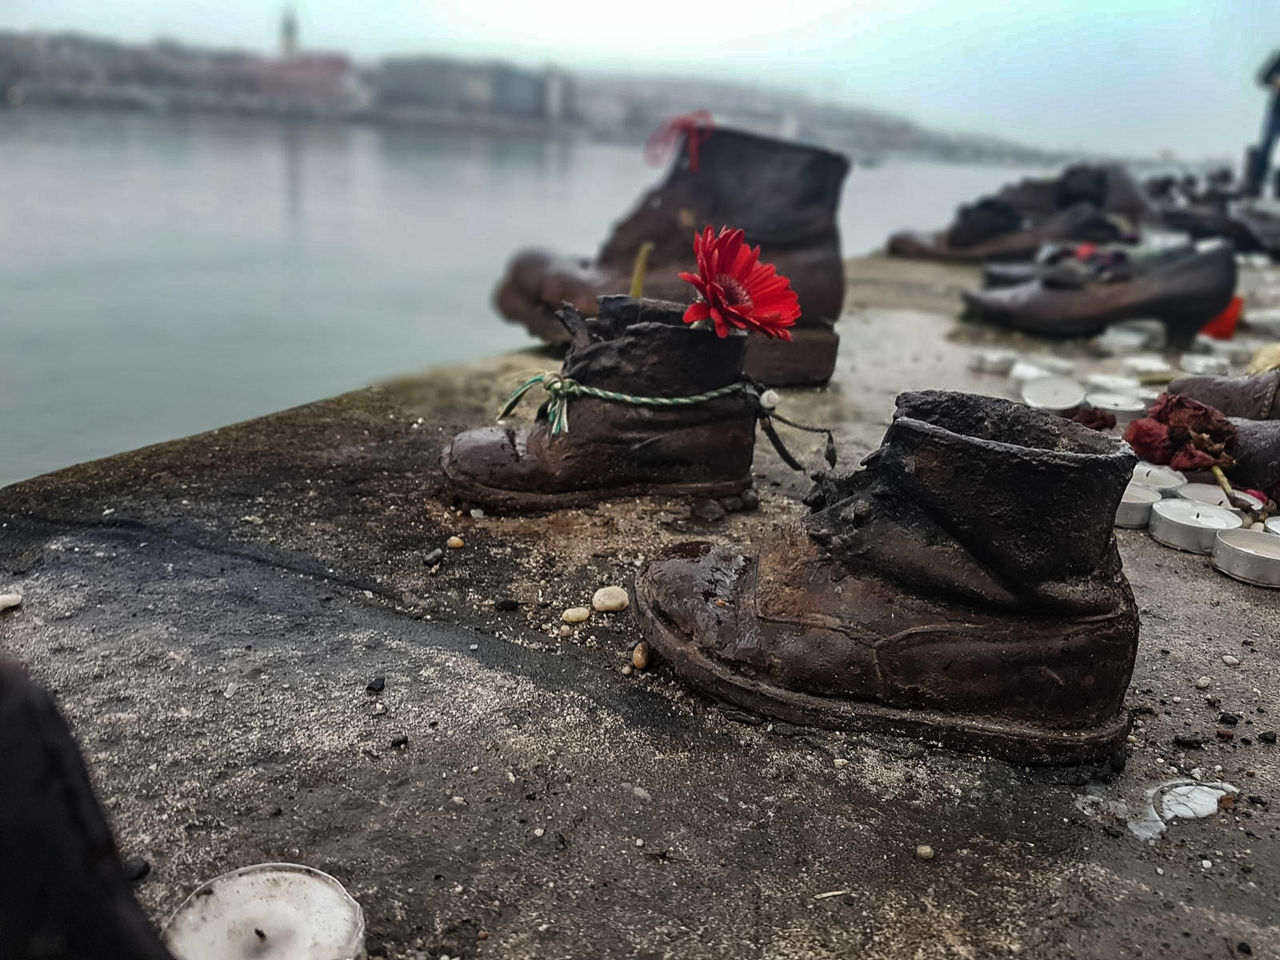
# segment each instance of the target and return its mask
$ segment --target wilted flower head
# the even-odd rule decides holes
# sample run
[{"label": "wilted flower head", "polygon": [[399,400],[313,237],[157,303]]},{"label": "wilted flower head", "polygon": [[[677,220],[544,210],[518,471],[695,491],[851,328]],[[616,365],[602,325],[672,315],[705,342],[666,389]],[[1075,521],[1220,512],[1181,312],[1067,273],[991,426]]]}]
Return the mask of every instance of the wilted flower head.
[{"label": "wilted flower head", "polygon": [[1185,396],[1165,393],[1149,409],[1147,416],[1130,422],[1124,438],[1144,460],[1182,470],[1208,470],[1215,466],[1228,470],[1236,462],[1225,449],[1236,436],[1236,428],[1215,408]]}]

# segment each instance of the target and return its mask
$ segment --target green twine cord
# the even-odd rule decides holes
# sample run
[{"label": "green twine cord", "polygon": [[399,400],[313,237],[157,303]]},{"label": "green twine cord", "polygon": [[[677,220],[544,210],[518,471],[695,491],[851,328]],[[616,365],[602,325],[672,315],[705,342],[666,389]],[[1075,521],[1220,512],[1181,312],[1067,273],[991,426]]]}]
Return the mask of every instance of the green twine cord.
[{"label": "green twine cord", "polygon": [[751,386],[743,381],[695,395],[676,397],[651,397],[626,394],[585,385],[556,373],[537,374],[528,380],[511,394],[498,416],[499,421],[509,415],[528,391],[539,384],[550,396],[547,402],[547,411],[553,436],[565,433],[569,430],[568,409],[570,398],[584,396],[612,402],[652,407],[675,407],[692,405],[751,390]]}]

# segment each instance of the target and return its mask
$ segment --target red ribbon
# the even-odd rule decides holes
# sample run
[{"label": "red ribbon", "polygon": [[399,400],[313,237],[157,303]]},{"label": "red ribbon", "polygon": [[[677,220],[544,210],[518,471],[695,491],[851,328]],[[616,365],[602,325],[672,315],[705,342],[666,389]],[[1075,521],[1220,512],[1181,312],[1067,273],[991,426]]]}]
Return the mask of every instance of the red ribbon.
[{"label": "red ribbon", "polygon": [[692,113],[667,119],[653,132],[645,144],[644,153],[646,162],[654,166],[663,166],[683,138],[687,141],[690,171],[697,172],[699,168],[699,146],[710,137],[714,124],[712,114],[705,109]]}]

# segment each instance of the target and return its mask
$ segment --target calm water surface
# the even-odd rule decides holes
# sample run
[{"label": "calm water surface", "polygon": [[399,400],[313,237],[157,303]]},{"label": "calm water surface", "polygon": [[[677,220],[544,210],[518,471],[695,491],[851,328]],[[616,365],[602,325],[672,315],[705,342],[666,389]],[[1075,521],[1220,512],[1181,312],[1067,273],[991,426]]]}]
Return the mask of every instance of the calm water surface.
[{"label": "calm water surface", "polygon": [[[288,125],[249,119],[68,112],[0,111],[0,484],[115,452],[188,434],[345,391],[393,375],[527,345],[528,337],[493,314],[488,296],[511,250],[542,243],[573,252],[592,253],[610,226],[661,173],[645,166],[638,148],[314,124]],[[900,225],[941,225],[956,205],[1023,173],[997,168],[901,164],[854,171],[846,186],[841,218],[846,253],[868,252]]]}]

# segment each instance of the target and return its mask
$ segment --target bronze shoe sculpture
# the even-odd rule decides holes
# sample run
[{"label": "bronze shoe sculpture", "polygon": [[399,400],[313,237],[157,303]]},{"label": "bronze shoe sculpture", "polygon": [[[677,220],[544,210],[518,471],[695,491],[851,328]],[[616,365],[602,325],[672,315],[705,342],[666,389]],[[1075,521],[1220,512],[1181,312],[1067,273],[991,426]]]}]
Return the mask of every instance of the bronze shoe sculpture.
[{"label": "bronze shoe sculpture", "polygon": [[992,206],[1005,201],[989,200],[961,210],[956,223],[946,230],[935,233],[903,231],[890,236],[886,250],[890,256],[958,263],[977,263],[985,261],[1022,261],[1032,259],[1043,244],[1059,242],[1115,243],[1125,241],[1130,236],[1116,221],[1091,204],[1079,203],[1038,222],[1021,218],[1007,229],[992,233],[968,229],[965,222],[985,204]]},{"label": "bronze shoe sculpture", "polygon": [[1130,273],[1140,272],[1159,263],[1188,256],[1195,252],[1194,244],[1188,243],[1155,251],[1119,245],[1083,244],[1047,244],[1039,250],[1034,260],[1029,262],[1013,262],[991,261],[983,265],[982,288],[986,290],[1017,286],[1034,281],[1048,278],[1051,282],[1066,271],[1079,271],[1083,279],[1091,269],[1111,269],[1127,267]]},{"label": "bronze shoe sculpture", "polygon": [[1118,271],[1107,268],[1080,271],[1073,278],[1061,271],[1017,286],[980,291],[966,291],[963,295],[967,311],[976,318],[1021,331],[1051,337],[1094,336],[1113,323],[1127,319],[1152,318],[1163,320],[1171,342],[1189,342],[1194,335],[1227,307],[1235,293],[1238,272],[1233,249],[1221,243],[1208,249],[1154,260],[1148,267]]},{"label": "bronze shoe sculpture", "polygon": [[128,888],[119,855],[104,814],[93,793],[79,750],[50,696],[33,683],[16,664],[0,661],[0,861],[6,868],[0,871],[0,957],[10,960],[172,960]]},{"label": "bronze shoe sculpture", "polygon": [[558,256],[539,249],[516,254],[495,292],[495,308],[507,319],[524,324],[534,336],[555,344],[570,339],[554,314],[566,300],[584,315],[594,312],[597,296],[628,292],[635,259],[643,244],[651,244],[646,295],[688,304],[693,293],[677,274],[694,268],[689,239],[707,225],[733,224],[744,229],[747,243],[761,246],[761,256],[790,278],[802,310],[790,345],[755,337],[748,346],[746,373],[771,386],[824,384],[832,374],[839,341],[833,327],[843,308],[844,270],[836,218],[841,188],[850,164],[843,155],[815,147],[725,128],[698,127],[689,129],[667,179],[644,195],[634,211],[618,223],[594,259]]},{"label": "bronze shoe sculpture", "polygon": [[704,543],[682,546],[653,561],[636,579],[637,616],[649,644],[690,684],[713,697],[789,722],[917,737],[1026,763],[1121,762],[1130,719],[1122,706],[1138,644],[1138,613],[1117,552],[1111,520],[1137,460],[1127,446],[1075,423],[1008,401],[956,392],[903,393],[881,447],[864,461],[864,470],[814,489],[809,518],[780,532],[754,556]]},{"label": "bronze shoe sculpture", "polygon": [[[543,381],[553,399],[542,406],[532,427],[499,425],[468,430],[453,439],[441,458],[450,496],[459,501],[501,510],[538,511],[591,503],[607,497],[659,494],[717,497],[736,494],[750,487],[758,404],[742,378],[749,338],[745,334],[720,337],[713,331],[684,324],[685,304],[620,296],[600,297],[597,317],[584,320],[570,306],[560,313],[572,340],[560,374]],[[682,402],[644,403],[600,397],[601,392],[636,398],[675,399]],[[596,392],[575,395],[577,386]],[[700,396],[706,399],[685,403],[680,399]]]},{"label": "bronze shoe sculpture", "polygon": [[1188,376],[1173,380],[1166,389],[1167,393],[1187,396],[1216,409],[1227,417],[1257,420],[1280,420],[1280,370],[1272,370],[1250,376],[1233,377],[1211,376]]},{"label": "bronze shoe sculpture", "polygon": [[1045,178],[1027,178],[1002,187],[994,196],[1012,205],[1033,221],[1041,220],[1078,203],[1087,203],[1132,225],[1158,220],[1158,213],[1141,186],[1122,165],[1081,163],[1068,166],[1057,176]]}]

